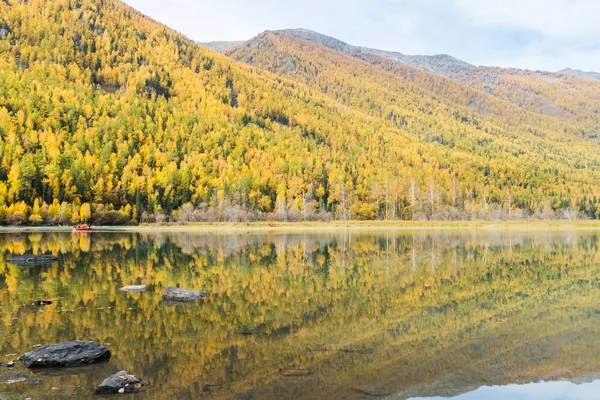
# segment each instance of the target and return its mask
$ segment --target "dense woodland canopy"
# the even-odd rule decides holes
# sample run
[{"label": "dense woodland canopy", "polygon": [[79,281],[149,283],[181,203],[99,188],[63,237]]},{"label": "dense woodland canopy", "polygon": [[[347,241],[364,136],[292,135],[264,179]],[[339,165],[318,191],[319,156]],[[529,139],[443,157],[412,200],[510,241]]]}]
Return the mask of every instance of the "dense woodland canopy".
[{"label": "dense woodland canopy", "polygon": [[[539,82],[517,73],[494,80],[476,76],[452,80],[375,57],[363,61],[283,34],[268,33],[232,53],[235,58],[252,63],[254,67],[216,53],[147,18],[117,0],[0,0],[0,224],[68,224],[86,220],[99,224],[175,220],[192,221],[272,219],[401,219],[600,218],[598,119],[600,84],[569,76],[543,75]],[[510,90],[517,84],[539,93],[532,100]]]}]

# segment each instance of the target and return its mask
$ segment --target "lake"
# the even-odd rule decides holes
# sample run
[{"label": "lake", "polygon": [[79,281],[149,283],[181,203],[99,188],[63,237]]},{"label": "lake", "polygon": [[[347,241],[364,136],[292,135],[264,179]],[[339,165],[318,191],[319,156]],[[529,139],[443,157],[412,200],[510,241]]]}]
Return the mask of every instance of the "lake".
[{"label": "lake", "polygon": [[[109,363],[74,369],[30,371],[18,364],[12,370],[0,368],[0,399],[78,399],[91,397],[95,388],[110,374],[125,369],[151,383],[134,398],[143,399],[412,399],[430,398],[485,399],[596,399],[600,388],[600,233],[583,230],[566,231],[468,230],[429,231],[335,231],[316,234],[292,233],[233,234],[96,232],[81,235],[68,232],[2,232],[0,240],[0,362],[6,362],[40,345],[79,339],[104,343],[113,351]],[[207,291],[209,296],[194,304],[174,305],[162,302],[162,291],[168,286]],[[25,267],[5,263],[6,258],[26,253],[58,255],[60,261],[51,265]],[[149,285],[144,293],[125,293],[118,290],[125,285]],[[37,299],[49,299],[54,303],[41,308],[30,304]],[[24,381],[6,384],[14,374],[23,374]]]}]

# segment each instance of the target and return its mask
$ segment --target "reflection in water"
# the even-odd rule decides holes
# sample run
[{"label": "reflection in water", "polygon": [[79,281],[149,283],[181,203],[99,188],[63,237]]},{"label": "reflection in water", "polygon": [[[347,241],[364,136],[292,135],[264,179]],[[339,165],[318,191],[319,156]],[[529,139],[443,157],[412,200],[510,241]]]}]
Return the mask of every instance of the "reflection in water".
[{"label": "reflection in water", "polygon": [[[108,364],[56,374],[35,375],[23,383],[3,384],[12,373],[31,373],[21,368],[0,371],[0,393],[28,395],[37,398],[85,398],[109,374],[125,368],[151,383],[140,399],[202,398],[277,399],[366,398],[389,395],[397,399],[433,396],[453,397],[486,386],[580,378],[600,373],[600,259],[596,233],[525,234],[505,231],[493,233],[388,233],[238,235],[96,233],[86,235],[55,233],[0,234],[0,254],[3,260],[15,254],[59,254],[60,262],[50,266],[20,267],[0,261],[0,361],[6,361],[39,345],[77,339],[109,343],[114,356]],[[174,285],[211,293],[199,304],[169,307],[160,300],[163,288]],[[145,293],[124,293],[117,290],[124,285],[149,285]],[[51,299],[54,303],[43,308],[29,305],[36,299]],[[40,378],[42,385],[30,384]]]},{"label": "reflection in water", "polygon": [[[561,381],[559,382],[543,382],[520,385],[510,385],[489,387],[485,386],[471,392],[451,398],[455,400],[505,400],[507,399],[516,400],[586,400],[597,399],[600,392],[600,381],[577,384],[570,382]],[[449,398],[436,397],[434,398],[414,398],[410,400],[441,400]]]}]

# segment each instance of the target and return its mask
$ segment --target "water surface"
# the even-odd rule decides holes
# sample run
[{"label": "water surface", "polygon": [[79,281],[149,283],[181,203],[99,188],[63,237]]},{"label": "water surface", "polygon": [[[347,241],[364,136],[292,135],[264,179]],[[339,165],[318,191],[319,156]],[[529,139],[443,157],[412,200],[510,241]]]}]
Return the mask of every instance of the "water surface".
[{"label": "water surface", "polygon": [[[149,380],[150,386],[134,397],[141,399],[320,399],[419,398],[500,399],[596,399],[600,375],[600,262],[598,234],[584,231],[568,232],[459,231],[428,232],[350,232],[312,234],[233,234],[96,232],[84,234],[46,232],[0,233],[0,259],[23,253],[58,254],[60,261],[50,266],[22,267],[0,262],[0,361],[5,362],[39,345],[78,339],[106,343],[114,353],[109,363],[72,370],[31,372],[19,366],[12,370],[0,369],[0,397],[41,399],[88,398],[106,376],[123,369]],[[199,304],[172,306],[161,301],[162,290],[169,285],[210,292]],[[124,285],[150,285],[146,293],[123,293],[117,290]],[[53,299],[53,304],[43,308],[31,306],[32,300]],[[25,382],[5,384],[14,373],[28,376]]]}]

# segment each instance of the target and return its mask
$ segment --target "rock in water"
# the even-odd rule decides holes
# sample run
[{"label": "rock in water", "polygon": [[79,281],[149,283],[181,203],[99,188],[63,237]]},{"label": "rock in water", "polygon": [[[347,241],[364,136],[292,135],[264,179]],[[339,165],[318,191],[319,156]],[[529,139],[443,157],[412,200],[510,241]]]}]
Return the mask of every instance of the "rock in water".
[{"label": "rock in water", "polygon": [[176,303],[190,303],[195,302],[208,295],[207,293],[199,291],[192,291],[175,287],[169,287],[165,289],[163,296],[162,295],[163,300]]},{"label": "rock in water", "polygon": [[7,378],[5,382],[7,383],[5,384],[12,384],[17,383],[24,382],[29,379],[29,375],[20,374],[16,374]]},{"label": "rock in water", "polygon": [[95,391],[96,394],[108,394],[131,393],[136,393],[144,386],[148,385],[148,383],[142,379],[130,374],[126,371],[121,371],[105,379]]},{"label": "rock in water", "polygon": [[42,307],[48,305],[52,305],[53,303],[52,301],[48,300],[36,300],[31,304],[35,306]]},{"label": "rock in water", "polygon": [[95,342],[72,341],[68,342],[44,346],[25,354],[19,358],[28,368],[41,368],[46,367],[50,368],[71,367],[76,367],[100,362],[110,358],[111,352],[105,346]]},{"label": "rock in water", "polygon": [[147,286],[145,285],[140,285],[134,286],[136,285],[132,286],[126,286],[119,289],[120,291],[127,292],[142,292],[147,290]]},{"label": "rock in water", "polygon": [[60,259],[54,255],[44,255],[38,256],[30,254],[19,256],[15,256],[5,261],[8,263],[23,266],[44,265],[51,264],[58,261]]}]

